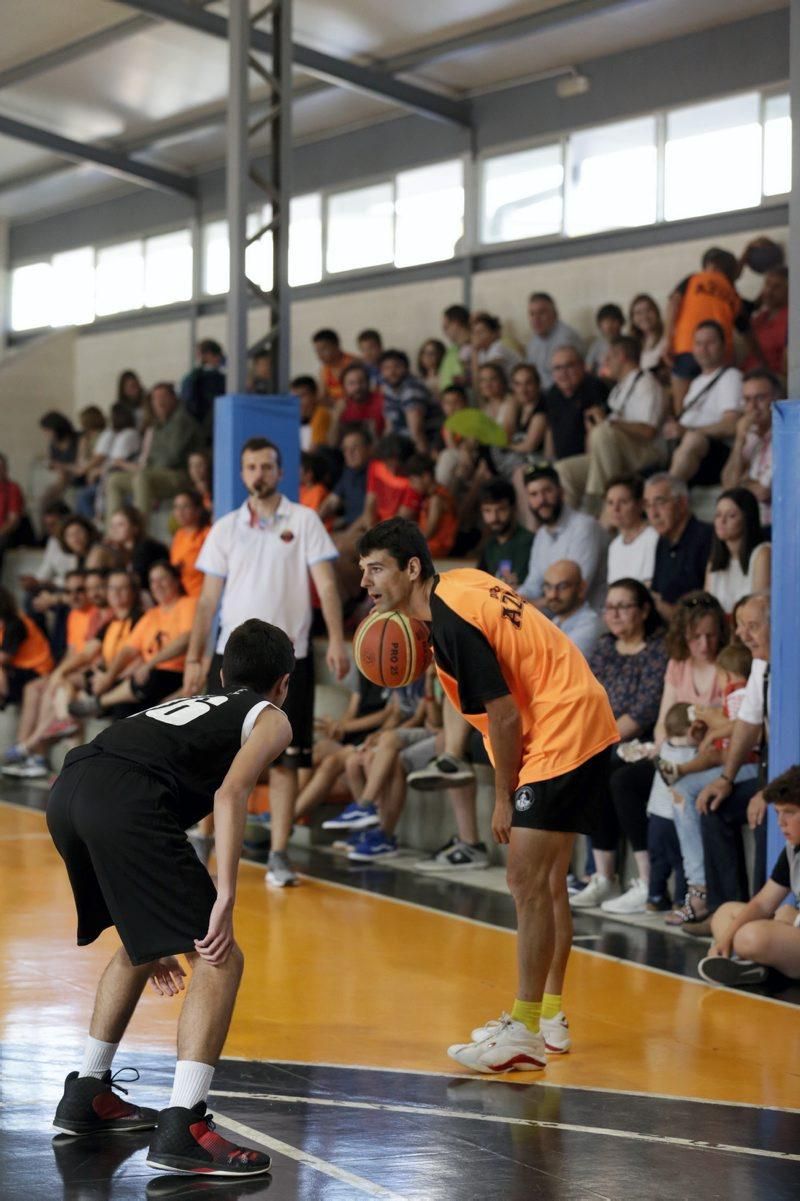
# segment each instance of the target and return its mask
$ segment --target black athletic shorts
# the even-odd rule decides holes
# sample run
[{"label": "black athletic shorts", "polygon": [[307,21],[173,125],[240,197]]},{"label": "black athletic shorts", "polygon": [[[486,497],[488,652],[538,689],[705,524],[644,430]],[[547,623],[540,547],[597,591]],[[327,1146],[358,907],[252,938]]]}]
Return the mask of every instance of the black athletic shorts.
[{"label": "black athletic shorts", "polygon": [[195,951],[194,940],[204,938],[217,892],[210,876],[200,862],[172,808],[172,798],[167,786],[144,768],[88,746],[71,753],[49,796],[46,817],[52,838],[65,863],[77,909],[77,941],[80,946],[93,942],[105,928],[114,925],[132,964],[144,964],[164,956]]},{"label": "black athletic shorts", "polygon": [[596,824],[598,807],[602,805],[607,789],[609,751],[607,748],[572,770],[551,779],[522,785],[514,792],[514,810],[511,827],[569,833],[591,834]]},{"label": "black athletic shorts", "polygon": [[[273,762],[278,766],[300,768],[310,768],[312,764],[312,750],[314,738],[314,690],[315,686],[313,654],[309,653],[305,658],[296,660],[294,669],[290,677],[287,697],[282,708],[291,723],[293,735],[291,745]],[[222,655],[217,652],[212,659],[205,687],[210,691],[220,686]]]},{"label": "black athletic shorts", "polygon": [[182,673],[170,670],[155,668],[150,673],[143,685],[131,679],[131,691],[138,702],[145,706],[152,706],[181,690],[183,679]]},{"label": "black athletic shorts", "polygon": [[30,682],[42,678],[35,670],[8,665],[6,669],[6,677],[8,685],[8,695],[4,698],[0,698],[0,710],[11,704],[18,705],[22,703],[24,687]]}]

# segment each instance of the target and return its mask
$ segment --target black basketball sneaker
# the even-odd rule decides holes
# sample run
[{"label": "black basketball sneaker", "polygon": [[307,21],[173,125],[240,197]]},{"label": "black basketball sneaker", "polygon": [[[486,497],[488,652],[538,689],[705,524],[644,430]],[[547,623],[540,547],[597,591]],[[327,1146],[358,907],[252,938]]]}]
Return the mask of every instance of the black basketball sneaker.
[{"label": "black basketball sneaker", "polygon": [[234,1144],[217,1133],[211,1114],[207,1113],[205,1102],[201,1101],[191,1108],[169,1107],[159,1112],[157,1129],[151,1141],[146,1163],[151,1167],[169,1172],[222,1176],[256,1176],[268,1173],[271,1163],[270,1156]]},{"label": "black basketball sneaker", "polygon": [[[66,1077],[63,1095],[57,1107],[53,1123],[56,1128],[70,1135],[85,1135],[94,1133],[142,1130],[152,1129],[157,1125],[158,1115],[157,1110],[133,1105],[122,1099],[114,1090],[128,1094],[126,1090],[116,1081],[121,1072],[113,1076],[109,1069],[99,1078],[92,1076],[81,1077],[76,1071]],[[121,1069],[136,1073],[125,1080],[137,1080],[140,1074],[134,1069]]]}]

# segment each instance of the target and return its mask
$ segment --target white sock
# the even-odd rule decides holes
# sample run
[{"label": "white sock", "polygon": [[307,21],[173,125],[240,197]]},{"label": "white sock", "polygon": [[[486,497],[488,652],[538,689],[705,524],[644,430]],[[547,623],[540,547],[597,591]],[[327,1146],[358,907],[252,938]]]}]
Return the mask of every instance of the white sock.
[{"label": "white sock", "polygon": [[198,1102],[207,1100],[215,1067],[201,1062],[193,1061],[177,1061],[169,1107],[179,1106],[186,1108],[193,1108]]},{"label": "white sock", "polygon": [[83,1062],[79,1073],[80,1077],[93,1076],[100,1079],[105,1072],[111,1068],[118,1044],[105,1042],[88,1035],[86,1043]]}]

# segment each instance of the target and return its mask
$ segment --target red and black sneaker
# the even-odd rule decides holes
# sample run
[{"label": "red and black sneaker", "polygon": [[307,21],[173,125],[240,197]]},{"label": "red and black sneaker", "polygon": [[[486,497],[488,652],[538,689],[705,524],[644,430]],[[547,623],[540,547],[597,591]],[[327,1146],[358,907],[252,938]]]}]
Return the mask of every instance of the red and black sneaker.
[{"label": "red and black sneaker", "polygon": [[207,1113],[205,1102],[201,1101],[191,1108],[169,1107],[159,1112],[157,1129],[151,1141],[146,1163],[151,1167],[169,1172],[224,1176],[255,1176],[268,1173],[271,1163],[270,1156],[235,1145],[217,1132],[211,1115]]},{"label": "red and black sneaker", "polygon": [[[128,1094],[126,1090],[116,1081],[121,1072],[112,1077],[110,1069],[99,1078],[92,1076],[81,1077],[77,1072],[70,1073],[65,1080],[64,1093],[58,1105],[53,1122],[54,1126],[67,1134],[82,1135],[105,1132],[144,1130],[156,1127],[159,1115],[156,1110],[132,1105],[115,1094],[114,1090]],[[140,1074],[134,1069],[120,1069],[136,1073],[125,1080],[138,1080]]]}]

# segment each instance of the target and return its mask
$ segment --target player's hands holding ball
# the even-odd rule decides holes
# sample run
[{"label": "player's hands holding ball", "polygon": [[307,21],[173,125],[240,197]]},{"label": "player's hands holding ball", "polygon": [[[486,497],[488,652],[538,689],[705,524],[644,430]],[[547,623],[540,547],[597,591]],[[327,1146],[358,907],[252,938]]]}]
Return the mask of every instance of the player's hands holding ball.
[{"label": "player's hands holding ball", "polygon": [[154,991],[163,996],[174,996],[185,989],[184,980],[186,973],[177,957],[167,956],[158,960],[149,978]]},{"label": "player's hands holding ball", "polygon": [[503,794],[497,795],[491,823],[492,834],[495,841],[499,844],[508,844],[510,840],[510,834],[513,815],[513,802],[510,796]]}]

